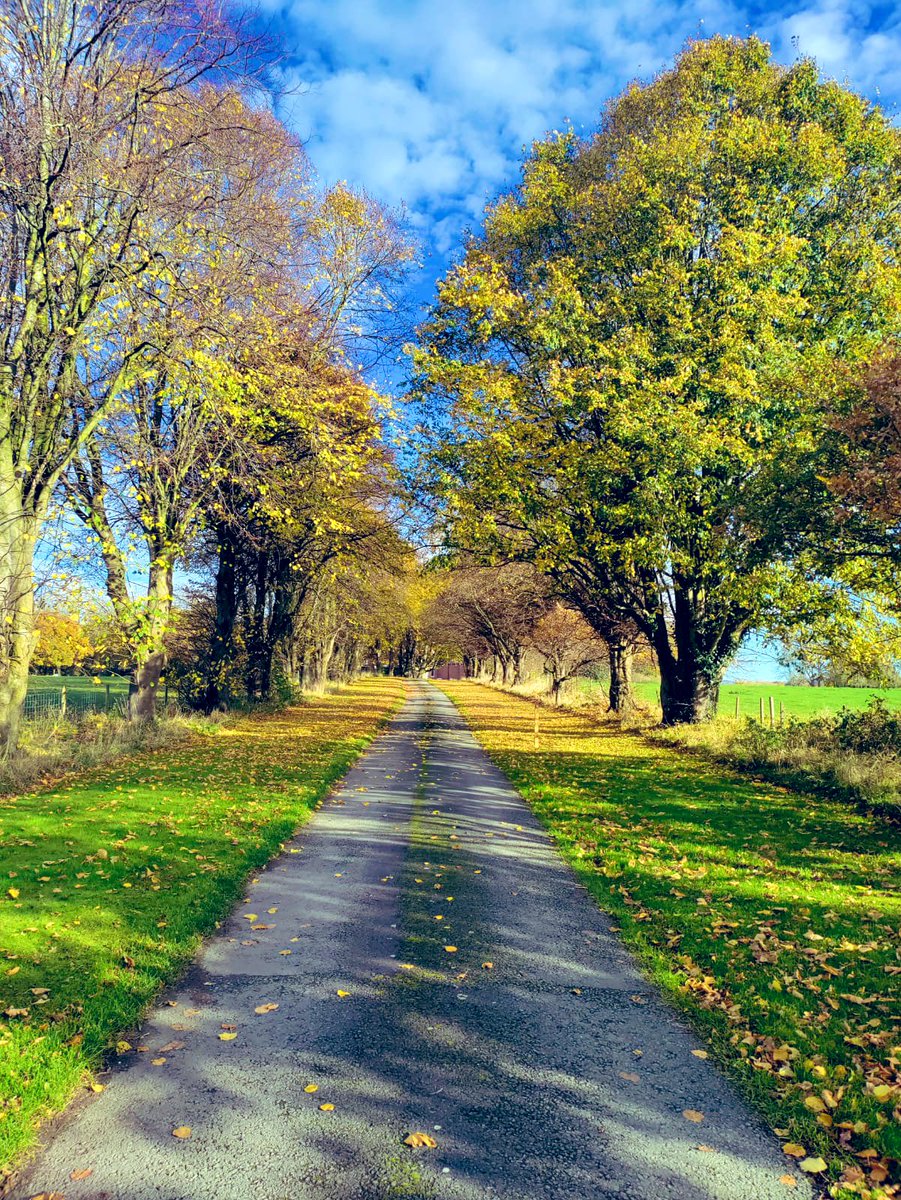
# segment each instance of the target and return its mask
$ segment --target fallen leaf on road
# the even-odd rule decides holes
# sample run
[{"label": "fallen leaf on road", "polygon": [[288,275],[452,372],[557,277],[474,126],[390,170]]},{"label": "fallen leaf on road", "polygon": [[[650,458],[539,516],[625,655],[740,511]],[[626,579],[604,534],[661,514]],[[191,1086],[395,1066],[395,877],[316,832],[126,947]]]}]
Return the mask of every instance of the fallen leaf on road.
[{"label": "fallen leaf on road", "polygon": [[158,1057],[150,1061],[153,1066],[159,1066],[164,1065],[167,1061],[165,1057]]},{"label": "fallen leaf on road", "polygon": [[808,1173],[818,1173],[826,1170],[827,1163],[820,1157],[811,1157],[800,1160],[799,1165],[800,1169]]},{"label": "fallen leaf on road", "polygon": [[324,1103],[319,1106],[321,1111],[334,1111],[335,1105],[331,1103]]},{"label": "fallen leaf on road", "polygon": [[708,1051],[695,1049],[691,1051],[692,1055],[700,1059],[708,1059]]},{"label": "fallen leaf on road", "polygon": [[267,913],[270,915],[274,914],[278,912],[278,908],[276,907],[271,907],[267,909]]},{"label": "fallen leaf on road", "polygon": [[433,1148],[437,1147],[437,1141],[427,1133],[421,1132],[415,1132],[408,1135],[404,1140],[404,1144],[416,1148]]},{"label": "fallen leaf on road", "polygon": [[493,969],[494,964],[490,961],[486,961],[481,964],[483,969],[489,970]]},{"label": "fallen leaf on road", "polygon": [[784,1174],[779,1177],[779,1182],[785,1186],[791,1188],[797,1187],[797,1179],[793,1176],[788,1174]]},{"label": "fallen leaf on road", "polygon": [[70,1179],[74,1181],[80,1181],[89,1177],[93,1172],[93,1168],[82,1168],[84,1169],[73,1170],[70,1175]]},{"label": "fallen leaf on road", "polygon": [[93,1092],[98,1094],[105,1090],[105,1085],[95,1082],[91,1082],[88,1086],[89,1090]]},{"label": "fallen leaf on road", "polygon": [[644,1005],[648,1002],[644,996],[638,995],[631,995],[630,1000],[634,1003]]},{"label": "fallen leaf on road", "polygon": [[187,1139],[191,1137],[192,1131],[191,1127],[187,1126],[180,1126],[174,1128],[172,1131],[172,1136],[178,1139]]},{"label": "fallen leaf on road", "polygon": [[258,915],[254,913],[245,913],[244,918],[252,922],[258,920]]},{"label": "fallen leaf on road", "polygon": [[262,931],[271,929],[276,927],[272,924],[257,923],[251,926],[252,931]]},{"label": "fallen leaf on road", "polygon": [[120,1054],[130,1051],[132,1047],[130,1043],[124,1040],[119,1040],[116,1045],[116,1051]]},{"label": "fallen leaf on road", "polygon": [[704,1152],[715,1152],[715,1148],[709,1145],[705,1144],[698,1144],[697,1150]]},{"label": "fallen leaf on road", "polygon": [[64,1200],[63,1194],[58,1192],[43,1192],[31,1197],[30,1200]]},{"label": "fallen leaf on road", "polygon": [[453,945],[447,945],[443,947],[447,953],[456,953],[458,948]]},{"label": "fallen leaf on road", "polygon": [[633,1083],[637,1083],[641,1080],[638,1074],[631,1072],[619,1072],[619,1077]]},{"label": "fallen leaf on road", "polygon": [[804,1147],[797,1143],[788,1143],[782,1146],[783,1152],[791,1157],[802,1158],[806,1155],[806,1151]]},{"label": "fallen leaf on road", "polygon": [[704,1119],[704,1114],[697,1110],[685,1109],[682,1114],[685,1119],[695,1123],[701,1123]]},{"label": "fallen leaf on road", "polygon": [[160,1048],[160,1052],[163,1053],[171,1052],[177,1050],[183,1049],[185,1046],[185,1041],[172,1041]]},{"label": "fallen leaf on road", "polygon": [[345,990],[337,989],[336,994],[338,997],[343,998],[347,997],[351,995],[351,993]]},{"label": "fallen leaf on road", "polygon": [[262,1015],[277,1010],[280,1006],[276,1003],[266,1003],[256,1007],[254,1010],[255,1014]]},{"label": "fallen leaf on road", "polygon": [[219,1040],[226,1041],[234,1040],[237,1036],[237,1032],[223,1032],[218,1035]]},{"label": "fallen leaf on road", "polygon": [[318,1089],[318,1085],[314,1083],[309,1083],[311,1084],[306,1085],[304,1089],[305,1092],[310,1094],[315,1093]]}]

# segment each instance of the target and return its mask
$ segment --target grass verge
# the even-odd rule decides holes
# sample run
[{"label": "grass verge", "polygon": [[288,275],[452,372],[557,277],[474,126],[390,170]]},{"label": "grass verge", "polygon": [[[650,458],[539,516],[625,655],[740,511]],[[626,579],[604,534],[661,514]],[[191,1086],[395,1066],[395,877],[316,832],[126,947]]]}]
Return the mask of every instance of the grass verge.
[{"label": "grass verge", "polygon": [[240,895],[246,875],[266,862],[312,811],[400,702],[405,690],[402,680],[367,680],[273,715],[245,718],[193,738],[175,751],[121,758],[113,767],[66,779],[52,790],[0,800],[0,1164],[0,1185],[11,1164],[33,1143],[39,1122],[63,1107],[125,1031],[133,1026],[163,985],[175,977]]},{"label": "grass verge", "polygon": [[477,684],[462,682],[442,685],[463,712],[480,742],[532,807],[602,907],[616,917],[625,942],[637,953],[653,980],[687,1013],[715,1056],[793,1150],[826,1162],[819,1180],[834,1183],[836,1195],[857,1195],[874,1200],[901,1195],[901,1024],[897,1001],[901,956],[901,844],[897,830],[846,805],[754,781],[567,711],[542,710],[536,747],[533,702]]}]

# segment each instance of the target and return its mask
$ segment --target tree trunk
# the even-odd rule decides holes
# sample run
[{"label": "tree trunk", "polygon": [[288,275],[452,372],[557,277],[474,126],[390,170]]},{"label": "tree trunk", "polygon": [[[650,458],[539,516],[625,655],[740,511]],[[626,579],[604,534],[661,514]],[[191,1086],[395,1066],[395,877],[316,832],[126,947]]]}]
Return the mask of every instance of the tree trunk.
[{"label": "tree trunk", "polygon": [[621,715],[625,714],[634,708],[635,702],[632,686],[632,662],[634,651],[630,644],[610,638],[607,642],[609,666],[609,711]]},{"label": "tree trunk", "polygon": [[667,725],[704,722],[716,715],[722,669],[718,670],[713,678],[699,668],[696,663],[680,659],[669,664],[666,670],[661,663],[661,694],[662,724]]},{"label": "tree trunk", "polygon": [[39,520],[16,504],[15,489],[8,489],[7,494],[11,502],[0,505],[0,641],[0,753],[9,753],[17,747],[27,689],[30,665],[35,643],[33,562]]},{"label": "tree trunk", "polygon": [[203,708],[208,713],[224,706],[228,697],[226,677],[233,648],[234,631],[238,607],[236,568],[236,543],[233,531],[228,523],[224,522],[217,527],[217,543],[218,557],[215,590],[216,613],[210,660],[209,675],[204,695]]},{"label": "tree trunk", "polygon": [[132,682],[129,689],[129,717],[133,720],[150,721],[155,719],[160,681],[166,664],[166,653],[164,640],[170,626],[172,607],[172,568],[164,565],[151,564],[148,591],[148,606],[145,625],[138,648]]}]

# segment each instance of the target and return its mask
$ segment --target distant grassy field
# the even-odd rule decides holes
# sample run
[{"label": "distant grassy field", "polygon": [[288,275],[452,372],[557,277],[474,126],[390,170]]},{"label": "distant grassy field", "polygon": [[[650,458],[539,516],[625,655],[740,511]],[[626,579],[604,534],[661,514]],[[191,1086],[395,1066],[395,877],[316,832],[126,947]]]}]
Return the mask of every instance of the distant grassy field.
[{"label": "distant grassy field", "polygon": [[111,695],[127,695],[129,682],[126,677],[115,675],[87,676],[33,675],[29,679],[29,694],[45,691],[58,691],[65,685],[68,696],[105,694],[105,684],[110,684]]},{"label": "distant grassy field", "polygon": [[[758,716],[761,696],[763,699],[768,720],[768,697],[773,696],[777,715],[781,702],[786,716],[805,718],[834,713],[844,707],[850,709],[864,709],[874,695],[883,698],[889,707],[901,709],[901,688],[875,690],[855,687],[810,687],[771,683],[735,683],[723,685],[720,692],[719,711],[721,715],[734,716],[737,697],[741,716]],[[658,704],[659,684],[655,681],[641,681],[636,684],[636,692],[642,701],[650,705]]]}]

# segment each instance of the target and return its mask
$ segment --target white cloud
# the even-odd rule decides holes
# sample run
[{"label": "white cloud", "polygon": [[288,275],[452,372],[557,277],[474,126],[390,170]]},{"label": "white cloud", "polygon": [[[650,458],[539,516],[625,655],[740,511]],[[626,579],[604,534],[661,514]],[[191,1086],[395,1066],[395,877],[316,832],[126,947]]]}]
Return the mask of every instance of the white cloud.
[{"label": "white cloud", "polygon": [[868,0],[815,0],[788,12],[774,4],[769,15],[730,0],[553,0],[400,0],[289,0],[286,21],[287,83],[299,89],[282,103],[286,118],[308,142],[309,155],[325,180],[345,178],[392,204],[407,202],[413,220],[439,256],[448,253],[464,224],[475,224],[484,204],[515,179],[522,146],[569,119],[579,128],[593,126],[606,99],[636,76],[649,77],[664,67],[689,37],[756,32],[772,40],[776,54],[787,61],[799,52],[815,55],[829,74],[849,79],[863,91],[888,95],[897,87],[892,76],[901,53],[901,16],[897,12],[873,29]]}]

